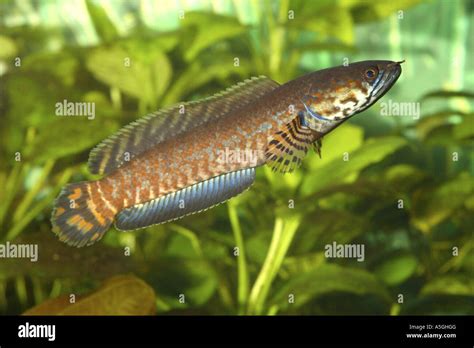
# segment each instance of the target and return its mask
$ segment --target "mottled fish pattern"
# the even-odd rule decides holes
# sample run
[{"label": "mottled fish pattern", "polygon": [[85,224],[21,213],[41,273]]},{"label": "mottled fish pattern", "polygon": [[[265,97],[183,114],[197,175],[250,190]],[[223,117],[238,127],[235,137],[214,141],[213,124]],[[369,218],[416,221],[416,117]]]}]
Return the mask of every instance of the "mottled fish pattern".
[{"label": "mottled fish pattern", "polygon": [[101,180],[68,184],[55,201],[52,217],[53,230],[63,242],[79,247],[92,244],[100,239],[114,222],[117,229],[131,230],[169,221],[207,209],[225,201],[249,188],[255,179],[255,168],[267,164],[274,170],[284,173],[294,171],[312,146],[320,155],[322,137],[352,116],[366,109],[390,89],[401,73],[400,62],[384,61],[364,61],[344,66],[317,71],[281,85],[264,76],[247,80],[213,96],[197,101],[179,104],[146,116],[126,126],[93,149],[89,158],[90,172],[103,175]]}]

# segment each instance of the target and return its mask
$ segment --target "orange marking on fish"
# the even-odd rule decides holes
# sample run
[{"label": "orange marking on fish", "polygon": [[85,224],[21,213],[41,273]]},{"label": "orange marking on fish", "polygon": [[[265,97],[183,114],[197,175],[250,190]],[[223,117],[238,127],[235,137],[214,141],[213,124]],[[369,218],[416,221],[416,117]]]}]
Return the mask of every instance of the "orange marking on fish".
[{"label": "orange marking on fish", "polygon": [[[91,198],[87,200],[87,205],[90,211],[94,216],[101,226],[105,226],[106,225],[106,221],[104,217],[97,211],[97,207],[93,201],[92,202],[92,198]],[[87,188],[89,195],[89,197],[92,197],[90,184],[87,184]]]},{"label": "orange marking on fish", "polygon": [[86,221],[82,216],[78,215],[74,215],[74,216],[68,219],[67,221],[68,225],[77,227],[82,233],[86,233],[90,231],[94,226],[92,223]]},{"label": "orange marking on fish", "polygon": [[92,242],[93,241],[97,240],[100,235],[99,233],[95,233],[91,238]]},{"label": "orange marking on fish", "polygon": [[68,196],[68,198],[72,200],[76,200],[82,196],[82,192],[80,188],[75,188],[73,193]]},{"label": "orange marking on fish", "polygon": [[105,204],[105,205],[113,214],[114,216],[117,212],[117,209],[113,206],[111,202],[105,198],[104,192],[103,192],[99,181],[96,181],[97,190],[98,190],[101,199]]},{"label": "orange marking on fish", "polygon": [[56,209],[55,216],[57,217],[59,216],[65,212],[65,209],[61,207],[59,207]]},{"label": "orange marking on fish", "polygon": [[76,224],[80,219],[81,217],[79,215],[75,215],[71,217],[67,220],[68,225],[72,226],[76,225]]}]

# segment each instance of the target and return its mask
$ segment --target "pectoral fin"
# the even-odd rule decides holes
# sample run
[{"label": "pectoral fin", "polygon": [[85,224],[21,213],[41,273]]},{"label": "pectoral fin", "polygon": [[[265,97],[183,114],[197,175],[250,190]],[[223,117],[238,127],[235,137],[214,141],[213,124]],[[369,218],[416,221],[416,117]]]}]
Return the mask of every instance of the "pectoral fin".
[{"label": "pectoral fin", "polygon": [[318,133],[313,131],[309,128],[304,126],[301,118],[298,116],[273,135],[267,147],[266,152],[267,164],[275,171],[279,171],[283,173],[291,172],[301,165],[302,161],[308,150],[316,140],[318,136]]}]

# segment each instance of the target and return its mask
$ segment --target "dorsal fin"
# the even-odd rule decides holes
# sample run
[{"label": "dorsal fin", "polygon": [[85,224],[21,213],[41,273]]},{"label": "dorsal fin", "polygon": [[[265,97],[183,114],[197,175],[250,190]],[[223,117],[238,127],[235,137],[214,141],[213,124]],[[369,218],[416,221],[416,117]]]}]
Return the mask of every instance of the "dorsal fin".
[{"label": "dorsal fin", "polygon": [[[248,79],[210,97],[201,100],[183,103],[152,113],[124,127],[115,134],[104,140],[91,151],[88,164],[92,174],[107,174],[123,165],[125,160],[129,160],[159,143],[202,124],[217,119],[232,110],[248,104],[277,87],[278,83],[264,76]],[[129,158],[124,158],[127,153]]]},{"label": "dorsal fin", "polygon": [[319,138],[320,134],[303,125],[299,116],[297,116],[272,136],[266,149],[267,164],[271,167],[273,171],[279,171],[283,173],[291,172],[301,165],[302,161],[308,150],[313,145],[315,149],[319,149],[321,145]]}]

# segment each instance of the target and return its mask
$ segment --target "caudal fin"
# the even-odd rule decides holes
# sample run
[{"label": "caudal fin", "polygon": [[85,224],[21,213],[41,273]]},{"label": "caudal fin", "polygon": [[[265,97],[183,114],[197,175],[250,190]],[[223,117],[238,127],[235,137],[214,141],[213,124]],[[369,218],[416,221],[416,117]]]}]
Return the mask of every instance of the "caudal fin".
[{"label": "caudal fin", "polygon": [[81,247],[86,245],[90,245],[101,239],[110,226],[114,218],[110,213],[102,207],[95,204],[91,196],[92,182],[81,182],[67,185],[62,190],[55,202],[51,220],[53,228],[53,232],[58,236],[60,240],[72,246]]}]

